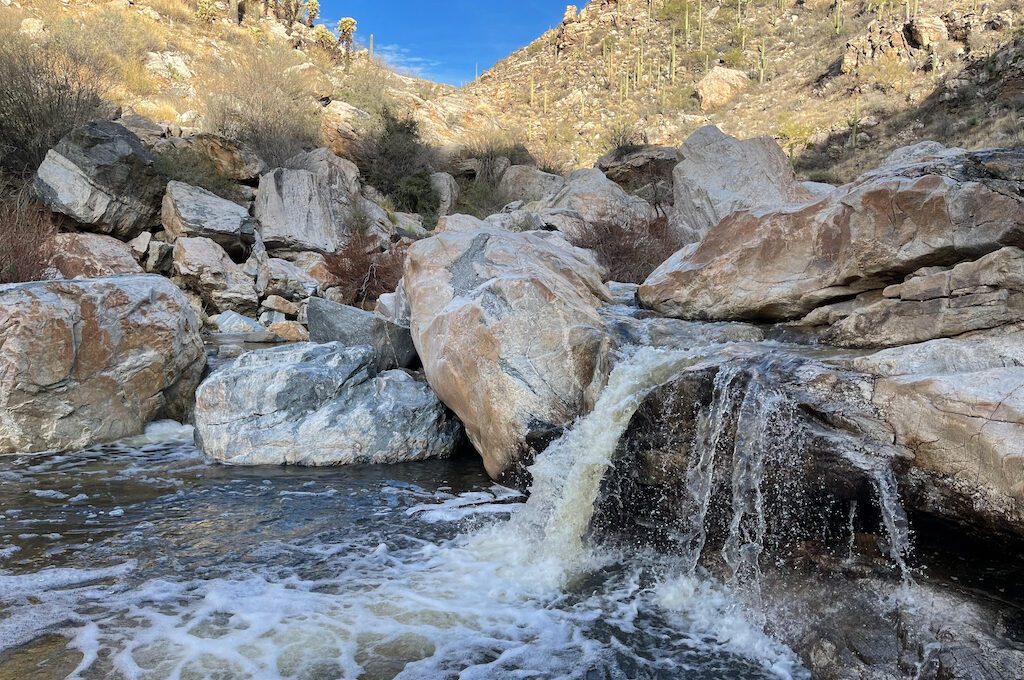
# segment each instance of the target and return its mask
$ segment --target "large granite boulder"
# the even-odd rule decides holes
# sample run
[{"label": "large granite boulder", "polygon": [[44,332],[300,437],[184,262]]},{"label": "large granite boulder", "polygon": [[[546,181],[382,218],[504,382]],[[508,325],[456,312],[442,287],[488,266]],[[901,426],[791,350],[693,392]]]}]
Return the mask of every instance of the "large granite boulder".
[{"label": "large granite boulder", "polygon": [[317,343],[340,342],[349,346],[368,346],[374,348],[380,368],[402,368],[411,366],[416,360],[417,356],[409,329],[396,324],[375,313],[320,298],[310,298],[306,312],[310,339]]},{"label": "large granite boulder", "polygon": [[154,168],[154,158],[136,135],[115,122],[90,122],[69,133],[47,154],[36,175],[35,189],[43,203],[51,210],[68,216],[92,230],[127,241],[155,224],[165,183]]},{"label": "large granite boulder", "polygon": [[200,387],[196,396],[196,439],[203,451],[217,460],[238,465],[287,464],[318,466],[364,463],[393,463],[451,456],[460,439],[460,427],[426,384],[399,370],[378,372],[374,351],[368,347],[347,347],[339,343],[299,344],[251,352],[211,375]]},{"label": "large granite boulder", "polygon": [[723,133],[717,126],[709,125],[696,130],[678,151],[680,160],[672,172],[674,199],[669,215],[670,226],[683,243],[699,242],[709,230],[734,211],[772,208],[788,204],[809,202],[813,197],[796,179],[788,158],[771,136],[740,140]]},{"label": "large granite boulder", "polygon": [[184,139],[188,145],[194,150],[206,156],[222,176],[229,179],[246,182],[258,179],[261,175],[267,171],[267,164],[251,149],[240,142],[218,135],[207,133],[199,133]]},{"label": "large granite boulder", "polygon": [[334,155],[329,149],[321,148],[292,158],[286,163],[287,167],[275,169],[261,177],[253,211],[260,224],[260,233],[268,249],[333,253],[342,248],[357,230],[380,231],[378,207],[360,195],[359,170],[352,162]]},{"label": "large granite boulder", "polygon": [[253,278],[246,273],[241,266],[233,262],[224,250],[211,239],[200,237],[190,238],[184,237],[176,239],[173,252],[173,272],[182,282],[184,287],[200,296],[207,311],[213,313],[231,310],[247,316],[254,316],[258,306],[258,297]]},{"label": "large granite boulder", "polygon": [[486,227],[471,231],[452,231],[414,243],[408,251],[403,288],[409,304],[412,336],[430,385],[465,424],[471,441],[482,456],[491,477],[521,479],[522,467],[577,417],[591,409],[609,373],[611,340],[598,309],[610,296],[602,282],[604,273],[591,252],[573,247],[558,235],[550,232],[514,233]]},{"label": "large granite boulder", "polygon": [[317,280],[293,263],[280,258],[269,258],[267,264],[269,279],[264,292],[267,295],[276,295],[291,301],[300,301],[316,294],[319,290],[319,284]]},{"label": "large granite boulder", "polygon": [[517,201],[531,202],[540,201],[555,195],[565,186],[565,177],[544,172],[534,166],[522,165],[514,165],[504,171],[498,185],[498,194],[510,202]]},{"label": "large granite boulder", "polygon": [[710,111],[720,108],[728,103],[749,86],[750,80],[745,72],[720,66],[715,66],[696,83],[695,94],[698,100],[702,111]]},{"label": "large granite boulder", "polygon": [[637,294],[645,305],[667,315],[696,319],[719,320],[740,319],[793,320],[818,307],[871,290],[880,290],[925,267],[946,267],[1024,242],[1024,150],[989,150],[929,155],[883,165],[821,199],[806,205],[736,212],[713,227],[699,244],[691,244],[671,257],[648,278]]},{"label": "large granite boulder", "polygon": [[49,265],[60,278],[91,278],[144,273],[143,269],[136,260],[131,247],[120,240],[105,235],[88,233],[64,233],[53,236],[53,253]]},{"label": "large granite boulder", "polygon": [[68,281],[52,281],[0,286],[0,444],[0,453],[70,450],[142,433],[147,422],[158,417],[184,420],[189,416],[193,394],[206,365],[199,321],[181,291],[163,277],[142,275]]},{"label": "large granite boulder", "polygon": [[457,203],[459,199],[459,186],[454,177],[448,173],[442,172],[435,172],[430,175],[430,184],[439,199],[438,217],[450,214]]},{"label": "large granite boulder", "polygon": [[614,225],[628,231],[644,233],[658,216],[654,207],[644,199],[630,194],[617,184],[606,177],[600,170],[592,168],[573,171],[567,178],[565,185],[557,194],[541,203],[540,208],[574,211],[587,223],[593,225]]},{"label": "large granite boulder", "polygon": [[255,240],[255,225],[247,210],[237,204],[222,198],[204,189],[176,181],[170,181],[162,202],[161,220],[170,240],[180,237],[205,237],[214,241],[227,251],[245,257]]}]

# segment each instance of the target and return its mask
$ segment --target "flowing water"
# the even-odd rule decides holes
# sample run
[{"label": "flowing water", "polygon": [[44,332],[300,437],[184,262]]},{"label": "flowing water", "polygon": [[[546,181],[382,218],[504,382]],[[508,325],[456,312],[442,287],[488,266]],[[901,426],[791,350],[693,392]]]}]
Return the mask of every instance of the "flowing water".
[{"label": "flowing water", "polygon": [[[155,427],[148,436],[72,454],[10,457],[0,460],[0,678],[661,678],[728,679],[807,677],[794,653],[764,633],[743,603],[684,556],[601,548],[586,539],[602,480],[623,430],[646,393],[694,361],[689,354],[643,349],[617,367],[594,412],[551,447],[533,468],[534,486],[529,500],[487,481],[476,460],[437,461],[397,466],[331,469],[231,468],[209,464],[191,444],[187,428]],[[745,497],[733,508],[737,540],[725,547],[737,574],[755,568],[762,524],[756,493],[761,463],[756,453],[740,469],[734,481]],[[739,406],[748,419],[773,406],[771,394],[747,395]],[[700,461],[688,477],[696,496],[707,495],[705,478],[714,461]],[[756,428],[742,450],[760,451]],[[705,414],[708,437],[714,437],[716,414]]]}]

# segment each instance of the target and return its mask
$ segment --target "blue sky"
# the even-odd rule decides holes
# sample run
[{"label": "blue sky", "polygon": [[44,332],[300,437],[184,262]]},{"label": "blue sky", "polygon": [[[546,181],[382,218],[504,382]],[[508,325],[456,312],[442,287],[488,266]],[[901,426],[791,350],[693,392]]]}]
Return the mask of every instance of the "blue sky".
[{"label": "blue sky", "polygon": [[[377,52],[395,66],[425,78],[457,85],[473,79],[477,63],[481,73],[511,52],[529,43],[542,33],[560,22],[568,0],[320,0],[323,22],[333,29],[340,17],[351,16],[359,22],[357,36],[362,44],[374,33]],[[584,6],[585,0],[577,0],[576,4]]]}]

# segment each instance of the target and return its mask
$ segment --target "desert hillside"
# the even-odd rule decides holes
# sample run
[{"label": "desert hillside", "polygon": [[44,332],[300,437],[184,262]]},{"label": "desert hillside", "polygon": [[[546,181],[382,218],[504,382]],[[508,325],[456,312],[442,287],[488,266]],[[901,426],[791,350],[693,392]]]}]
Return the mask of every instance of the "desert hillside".
[{"label": "desert hillside", "polygon": [[523,139],[533,151],[567,167],[588,166],[610,149],[628,140],[676,146],[698,127],[711,123],[740,138],[769,134],[779,140],[802,172],[845,181],[881,160],[892,148],[926,139],[970,147],[1010,145],[1021,141],[1022,44],[1020,6],[1011,0],[921,0],[899,4],[891,0],[722,0],[594,0],[580,10],[569,6],[563,23],[499,63],[464,90],[446,94],[441,100],[485,105],[504,127]]}]

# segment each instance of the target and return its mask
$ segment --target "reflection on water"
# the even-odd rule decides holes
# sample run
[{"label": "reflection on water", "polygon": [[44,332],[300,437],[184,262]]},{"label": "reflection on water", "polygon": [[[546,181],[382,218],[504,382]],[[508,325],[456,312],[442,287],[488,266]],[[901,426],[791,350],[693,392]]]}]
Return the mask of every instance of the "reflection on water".
[{"label": "reflection on water", "polygon": [[803,676],[789,652],[746,624],[736,604],[709,584],[666,576],[674,566],[658,556],[604,554],[562,588],[527,576],[529,569],[503,561],[481,536],[501,535],[494,526],[522,507],[522,496],[492,484],[475,459],[328,469],[222,467],[207,463],[181,430],[165,428],[152,436],[69,454],[0,458],[0,678],[359,678],[750,678]]}]

